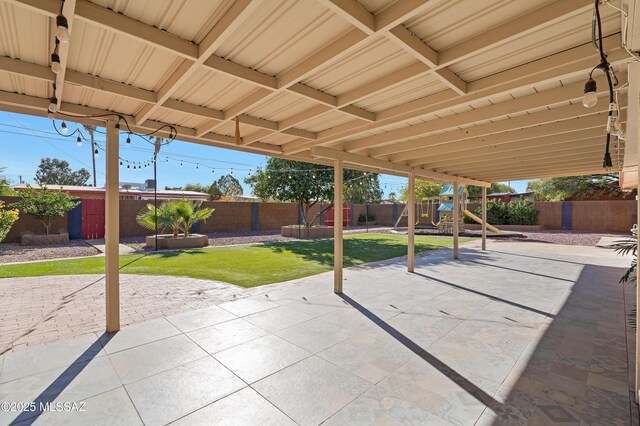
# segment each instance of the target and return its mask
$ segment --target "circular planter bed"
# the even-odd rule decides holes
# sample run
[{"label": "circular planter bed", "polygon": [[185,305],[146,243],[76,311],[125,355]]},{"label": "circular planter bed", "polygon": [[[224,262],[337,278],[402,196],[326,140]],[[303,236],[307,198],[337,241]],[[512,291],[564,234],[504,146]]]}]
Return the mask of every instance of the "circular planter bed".
[{"label": "circular planter bed", "polygon": [[[198,248],[208,246],[208,235],[192,234],[187,237],[180,237],[176,238],[169,234],[158,235],[158,249],[177,249]],[[146,237],[146,245],[149,247],[155,248],[155,235]]]},{"label": "circular planter bed", "polygon": [[69,242],[69,234],[65,232],[64,233],[44,235],[27,232],[21,235],[21,245],[24,246],[54,245],[59,244],[64,244]]},{"label": "circular planter bed", "polygon": [[281,226],[281,235],[284,237],[299,238],[304,239],[325,238],[329,238],[333,237],[334,232],[333,227],[323,226],[314,226],[308,228],[304,226],[292,225],[287,226]]}]

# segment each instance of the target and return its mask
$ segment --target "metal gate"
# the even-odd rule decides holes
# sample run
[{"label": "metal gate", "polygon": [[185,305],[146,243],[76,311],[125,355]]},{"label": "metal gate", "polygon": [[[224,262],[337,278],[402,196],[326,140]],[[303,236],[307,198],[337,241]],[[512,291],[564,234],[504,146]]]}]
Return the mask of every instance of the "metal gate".
[{"label": "metal gate", "polygon": [[82,239],[100,239],[105,237],[105,199],[82,199]]}]

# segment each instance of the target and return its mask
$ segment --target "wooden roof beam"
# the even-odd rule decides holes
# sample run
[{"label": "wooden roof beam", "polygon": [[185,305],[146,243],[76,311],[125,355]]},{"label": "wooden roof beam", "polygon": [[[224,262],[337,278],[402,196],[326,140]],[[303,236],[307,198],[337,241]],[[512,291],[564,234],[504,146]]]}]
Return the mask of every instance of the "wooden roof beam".
[{"label": "wooden roof beam", "polygon": [[257,7],[259,3],[249,0],[236,0],[231,7],[221,18],[206,35],[198,47],[198,56],[196,60],[184,59],[182,63],[174,73],[166,80],[157,93],[157,103],[146,105],[136,114],[135,119],[137,124],[142,123],[155,113],[170,96],[190,78],[204,62],[212,56],[214,52],[250,15]]}]

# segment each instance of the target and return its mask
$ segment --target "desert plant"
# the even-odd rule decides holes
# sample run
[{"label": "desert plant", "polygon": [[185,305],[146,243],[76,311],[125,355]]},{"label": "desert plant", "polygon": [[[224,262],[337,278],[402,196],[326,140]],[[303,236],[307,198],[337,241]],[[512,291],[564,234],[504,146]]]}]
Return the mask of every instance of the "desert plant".
[{"label": "desert plant", "polygon": [[75,200],[67,193],[60,190],[58,191],[50,190],[45,184],[38,190],[28,185],[26,189],[19,191],[18,195],[20,200],[12,204],[11,207],[16,207],[23,213],[36,217],[44,225],[46,235],[49,235],[50,227],[54,218],[63,216],[69,211],[76,207],[81,202]]},{"label": "desert plant", "polygon": [[152,231],[156,229],[156,217],[157,219],[157,228],[162,231],[170,229],[174,238],[178,237],[180,230],[180,223],[181,219],[176,209],[176,201],[163,201],[157,209],[153,204],[147,204],[138,214],[136,218],[138,224],[144,228]]},{"label": "desert plant", "polygon": [[375,221],[376,217],[374,215],[370,215],[360,214],[358,218],[358,222],[371,222]]},{"label": "desert plant", "polygon": [[180,228],[182,231],[185,238],[188,237],[191,227],[195,224],[201,221],[205,221],[211,216],[215,209],[202,207],[202,201],[194,201],[182,200],[177,202],[175,208],[177,213],[181,220],[180,223]]},{"label": "desert plant", "polygon": [[0,200],[0,242],[2,242],[7,235],[13,224],[18,219],[19,215],[18,210],[12,209],[4,209],[4,202]]},{"label": "desert plant", "polygon": [[156,226],[156,216],[158,228],[161,230],[170,229],[175,239],[182,232],[184,237],[188,237],[190,229],[193,225],[210,217],[214,209],[202,207],[202,201],[190,201],[184,200],[167,200],[161,203],[157,210],[153,204],[147,204],[138,214],[136,218],[139,225],[146,229],[155,230]]},{"label": "desert plant", "polygon": [[626,283],[630,281],[635,281],[636,277],[635,273],[637,266],[637,248],[638,244],[637,227],[632,228],[632,237],[626,240],[617,241],[610,246],[616,253],[623,256],[632,253],[633,257],[631,265],[623,275],[619,281],[621,283]]}]

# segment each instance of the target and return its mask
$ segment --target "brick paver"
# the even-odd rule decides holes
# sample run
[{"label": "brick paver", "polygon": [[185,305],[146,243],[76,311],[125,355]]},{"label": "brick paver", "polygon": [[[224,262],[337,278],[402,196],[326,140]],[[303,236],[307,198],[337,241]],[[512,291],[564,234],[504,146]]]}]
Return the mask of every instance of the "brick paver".
[{"label": "brick paver", "polygon": [[[103,275],[68,275],[63,276],[29,277],[0,279],[0,354],[103,330],[105,322],[104,299],[105,280]],[[297,285],[284,283],[247,289],[221,282],[182,277],[143,275],[120,275],[121,304],[121,326],[169,315],[179,313],[270,291],[280,286]]]}]

